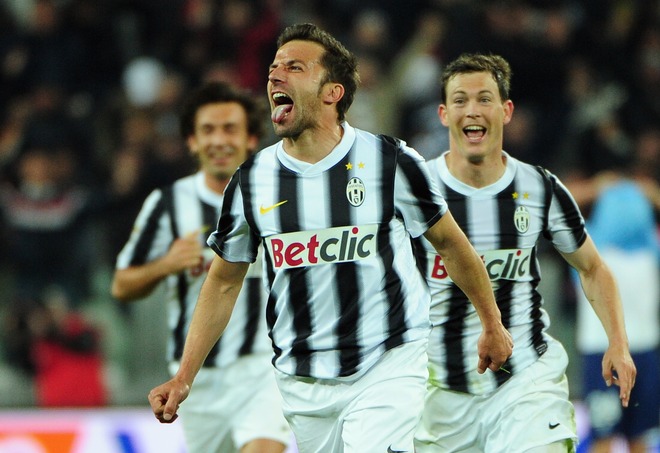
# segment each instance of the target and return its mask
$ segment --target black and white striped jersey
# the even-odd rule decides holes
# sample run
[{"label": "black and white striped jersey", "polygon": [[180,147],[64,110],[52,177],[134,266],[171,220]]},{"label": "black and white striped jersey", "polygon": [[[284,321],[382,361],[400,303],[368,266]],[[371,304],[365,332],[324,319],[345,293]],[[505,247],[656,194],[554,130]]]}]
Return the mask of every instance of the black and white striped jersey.
[{"label": "black and white striped jersey", "polygon": [[422,157],[399,140],[362,131],[343,123],[344,133],[342,140],[329,155],[315,165],[299,161],[284,153],[282,141],[264,149],[241,166],[227,188],[218,229],[208,240],[219,255],[231,262],[254,261],[257,244],[264,246],[264,273],[270,292],[267,317],[274,349],[274,365],[285,374],[320,378],[353,380],[374,364],[385,351],[407,342],[427,337],[429,330],[429,294],[422,277],[416,270],[410,238],[420,236],[445,213],[446,205],[430,178]]},{"label": "black and white striped jersey", "polygon": [[502,371],[480,375],[476,370],[477,360],[477,341],[481,331],[480,321],[472,304],[446,273],[442,260],[423,237],[415,243],[423,245],[418,250],[418,263],[424,272],[431,291],[431,322],[433,327],[429,342],[430,378],[435,385],[453,390],[475,394],[486,394],[492,392],[514,374],[533,363],[547,348],[546,330],[550,323],[538,289],[540,271],[537,256],[537,244],[542,235],[550,240],[557,250],[570,253],[577,250],[586,239],[584,220],[572,196],[556,177],[546,170],[522,162],[506,154],[506,172],[495,184],[479,189],[468,186],[451,175],[447,167],[444,154],[428,162],[429,170],[436,180],[453,216],[484,261],[491,280],[504,325],[511,332],[514,342],[513,354]]},{"label": "black and white striped jersey", "polygon": [[[200,172],[176,181],[173,185],[155,190],[147,197],[136,219],[130,238],[118,256],[116,267],[122,269],[134,265],[142,265],[166,254],[175,237],[181,237],[198,231],[199,242],[203,244],[219,218],[223,197],[212,191],[204,184],[204,174]],[[267,352],[271,350],[266,328],[265,309],[267,294],[261,278],[261,269],[258,263],[251,266],[233,312],[232,317],[223,335],[213,348],[203,366],[226,366],[241,356],[258,352]],[[175,275],[168,276],[165,281],[170,333],[168,344],[168,360],[175,363],[181,358],[184,343],[192,316],[203,281],[215,254],[210,247],[205,247],[203,263],[197,268]]]}]

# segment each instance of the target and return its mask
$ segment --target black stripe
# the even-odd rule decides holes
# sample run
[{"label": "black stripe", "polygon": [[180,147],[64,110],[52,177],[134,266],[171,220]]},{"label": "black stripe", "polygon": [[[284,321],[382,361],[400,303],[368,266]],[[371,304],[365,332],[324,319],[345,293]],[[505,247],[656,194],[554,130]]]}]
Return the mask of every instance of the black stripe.
[{"label": "black stripe", "polygon": [[[334,282],[336,289],[339,318],[335,330],[339,355],[339,376],[348,376],[353,374],[357,371],[361,356],[357,333],[360,320],[359,300],[360,296],[356,266],[355,262],[347,262],[334,265],[336,275]],[[332,227],[354,225],[350,214],[355,208],[349,203],[346,194],[346,187],[350,178],[350,174],[347,167],[354,150],[351,150],[342,160],[329,170],[325,180],[330,199],[330,219]]]},{"label": "black stripe", "polygon": [[[254,160],[250,160],[233,175],[232,181],[237,180],[240,186],[243,202],[243,210],[246,220],[252,231],[256,236],[259,236],[259,229],[255,218],[254,217],[252,185],[250,183],[250,179],[252,179],[252,173],[250,170],[253,168]],[[230,184],[225,191],[225,199],[227,198],[228,194],[227,190],[232,186],[231,181]],[[234,190],[233,186],[231,195],[233,199],[233,191]]]},{"label": "black stripe", "polygon": [[145,264],[147,260],[159,226],[159,222],[165,210],[165,204],[162,196],[150,214],[146,222],[142,232],[136,243],[130,262],[130,266],[137,266]]},{"label": "black stripe", "polygon": [[[497,204],[497,213],[499,233],[493,236],[499,241],[493,247],[498,250],[515,249],[519,248],[521,239],[515,226],[514,217],[517,206],[517,202],[513,195],[515,193],[521,194],[524,189],[517,186],[515,178],[510,185],[498,193],[496,200]],[[512,307],[512,299],[513,289],[515,285],[515,281],[500,279],[498,282],[498,287],[495,291],[495,299],[501,314],[502,322],[505,328],[511,327]],[[502,385],[512,376],[515,371],[511,362],[503,366],[508,372],[498,370],[495,374],[495,379],[498,386]]]},{"label": "black stripe", "polygon": [[263,302],[261,299],[262,290],[261,289],[262,285],[261,278],[247,278],[243,285],[243,289],[246,293],[247,302],[246,307],[246,322],[243,331],[245,335],[244,340],[239,351],[239,355],[252,354],[260,320],[260,315]]},{"label": "black stripe", "polygon": [[[235,220],[231,210],[240,177],[239,177],[241,170],[239,169],[229,183],[225,189],[223,203],[217,225],[217,236],[220,240],[222,242],[228,233],[232,231]],[[249,185],[245,184],[241,189],[244,195],[243,199],[245,200],[246,193],[244,192],[249,191]],[[219,255],[221,244],[219,244],[212,247],[217,254]],[[248,213],[246,212],[246,217],[249,223]]]},{"label": "black stripe", "polygon": [[379,256],[383,264],[383,269],[387,270],[384,280],[384,285],[383,289],[388,303],[388,333],[383,345],[388,350],[396,347],[404,343],[404,335],[408,328],[405,318],[405,299],[403,295],[402,280],[393,267],[394,251],[389,239],[390,233],[390,222],[395,215],[394,208],[394,189],[395,175],[399,153],[398,141],[389,137],[381,136],[382,163],[380,180],[382,184],[380,197],[382,201],[382,217],[380,221],[378,236],[378,244]]},{"label": "black stripe", "polygon": [[541,176],[543,184],[544,210],[544,215],[542,225],[542,234],[546,239],[551,240],[550,234],[548,230],[549,220],[549,212],[552,199],[552,184],[545,170],[541,167],[535,167],[537,171]]},{"label": "black stripe", "polygon": [[[173,355],[175,360],[180,359],[182,355],[185,339],[186,314],[187,302],[187,294],[189,289],[184,272],[177,275],[177,294],[180,311],[179,318],[173,331],[174,343],[174,350]],[[174,240],[179,237],[179,233],[176,221],[176,211],[174,203],[173,188],[170,186],[163,190],[163,196],[162,198],[164,206],[170,217],[170,223]]]},{"label": "black stripe", "polygon": [[[467,374],[472,368],[466,369],[465,359],[466,355],[462,341],[465,324],[466,314],[471,303],[465,294],[454,284],[451,288],[451,294],[449,300],[448,318],[444,326],[443,338],[439,339],[443,343],[446,353],[446,366],[448,375],[447,382],[450,389],[463,392],[468,392]],[[468,235],[467,222],[467,201],[466,197],[447,186],[443,186],[444,196],[454,219],[461,229]],[[466,366],[472,367],[472,364]]]},{"label": "black stripe", "polygon": [[384,143],[383,147],[384,161],[390,152],[396,153],[397,159],[397,171],[400,171],[407,181],[416,200],[418,208],[422,211],[424,219],[428,222],[435,218],[439,218],[440,207],[435,203],[427,176],[421,169],[419,161],[415,159],[411,156],[400,150],[400,141],[391,137],[380,135]]},{"label": "black stripe", "polygon": [[586,233],[584,227],[584,221],[574,200],[563,188],[558,185],[555,176],[551,174],[550,179],[552,182],[553,191],[563,213],[567,225],[570,229],[574,240],[578,247],[582,245],[586,239]]},{"label": "black stripe", "polygon": [[271,344],[273,349],[274,355],[272,360],[273,366],[282,353],[282,349],[276,346],[275,342],[273,342],[272,330],[275,323],[276,317],[275,309],[276,301],[280,298],[271,291],[268,295],[266,309],[266,319],[268,331],[268,334],[271,340]]},{"label": "black stripe", "polygon": [[540,272],[535,263],[537,263],[537,247],[535,247],[530,258],[533,264],[530,271],[533,277],[531,284],[534,289],[531,299],[531,311],[530,315],[531,321],[531,342],[539,356],[543,354],[547,349],[547,343],[543,336],[543,331],[545,326],[542,320],[542,313],[541,309],[542,303],[542,296],[536,289],[540,281]]},{"label": "black stripe", "polygon": [[455,284],[451,288],[451,293],[449,301],[450,307],[448,311],[449,316],[444,325],[443,337],[439,340],[443,343],[446,353],[447,383],[450,389],[467,393],[468,391],[467,373],[471,371],[473,363],[468,364],[466,369],[465,359],[466,355],[462,340],[466,316],[469,307],[471,303],[465,294]]},{"label": "black stripe", "polygon": [[[411,238],[411,244],[415,258],[417,268],[421,275],[425,277],[428,266],[428,255],[426,250],[422,242],[421,236],[420,238]],[[426,281],[426,278],[423,279]]]},{"label": "black stripe", "polygon": [[[300,376],[311,376],[311,354],[309,339],[313,330],[309,303],[311,296],[308,280],[308,267],[284,269],[289,280],[289,298],[287,302],[293,314],[293,328],[295,335],[291,348],[291,355],[296,361],[296,368],[295,375]],[[277,191],[279,200],[288,200],[285,204],[276,210],[283,233],[302,231],[301,224],[299,217],[300,209],[298,202],[298,176],[280,166]]]},{"label": "black stripe", "polygon": [[501,250],[519,248],[519,234],[515,228],[514,219],[514,214],[517,207],[517,203],[513,196],[514,192],[520,194],[523,192],[515,185],[515,180],[506,188],[497,194],[498,225],[499,232],[496,236],[499,240],[499,245],[494,248]]}]

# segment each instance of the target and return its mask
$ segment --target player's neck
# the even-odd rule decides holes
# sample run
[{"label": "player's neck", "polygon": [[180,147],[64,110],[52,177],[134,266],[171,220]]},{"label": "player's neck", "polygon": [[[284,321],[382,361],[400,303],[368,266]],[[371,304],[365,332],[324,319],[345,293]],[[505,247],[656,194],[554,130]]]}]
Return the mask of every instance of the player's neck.
[{"label": "player's neck", "polygon": [[223,195],[226,187],[231,179],[218,178],[208,173],[205,173],[205,183],[208,188],[219,195]]},{"label": "player's neck", "polygon": [[460,181],[474,188],[482,188],[495,183],[502,177],[506,170],[506,155],[499,153],[485,156],[481,159],[475,158],[470,159],[455,152],[450,152],[446,157],[447,166],[451,174]]},{"label": "player's neck", "polygon": [[313,164],[317,163],[329,155],[332,151],[340,142],[344,132],[341,125],[335,124],[334,126],[328,127],[319,126],[315,128],[306,130],[300,135],[296,137],[287,137],[283,139],[284,151],[291,156],[296,159]]}]

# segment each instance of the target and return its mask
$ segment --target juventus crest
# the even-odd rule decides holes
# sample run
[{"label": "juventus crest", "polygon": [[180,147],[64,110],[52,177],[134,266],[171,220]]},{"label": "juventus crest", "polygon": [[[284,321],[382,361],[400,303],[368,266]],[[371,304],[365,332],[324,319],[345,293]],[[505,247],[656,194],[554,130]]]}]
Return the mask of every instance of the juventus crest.
[{"label": "juventus crest", "polygon": [[524,206],[520,206],[515,209],[514,215],[514,224],[517,230],[521,233],[525,233],[529,229],[530,219],[530,214],[528,210]]},{"label": "juventus crest", "polygon": [[365,188],[364,184],[360,178],[354,177],[348,181],[346,188],[346,192],[347,198],[351,205],[355,207],[361,206],[364,201],[365,197]]}]

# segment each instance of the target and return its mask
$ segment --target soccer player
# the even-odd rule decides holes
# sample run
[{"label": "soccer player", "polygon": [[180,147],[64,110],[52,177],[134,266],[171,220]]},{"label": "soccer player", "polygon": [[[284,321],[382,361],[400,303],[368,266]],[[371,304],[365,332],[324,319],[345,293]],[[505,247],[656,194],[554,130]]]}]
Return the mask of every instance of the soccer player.
[{"label": "soccer player", "polygon": [[563,257],[579,274],[583,289],[607,334],[609,346],[602,359],[602,375],[607,385],[618,384],[621,404],[627,407],[637,371],[630,355],[621,304],[614,278],[584,228],[584,221],[571,195],[554,175],[544,169],[521,162],[503,151],[503,130],[512,118],[514,106],[509,97],[511,70],[507,61],[496,55],[464,54],[443,69],[440,120],[449,130],[451,149],[427,164],[456,220],[484,261],[506,327],[513,336],[515,347],[512,357],[495,373],[479,374],[472,371],[472,351],[477,347],[480,328],[478,319],[465,294],[446,270],[445,257],[426,243],[420,261],[432,294],[431,314],[432,328],[428,347],[430,377],[424,412],[415,442],[416,452],[565,452],[574,450],[576,427],[565,374],[568,358],[562,345],[546,333],[549,322],[538,289],[540,274],[537,258],[537,244],[541,236],[547,237]]},{"label": "soccer player", "polygon": [[454,221],[437,189],[431,182],[421,156],[400,141],[353,128],[344,120],[359,81],[355,56],[333,37],[310,23],[288,26],[278,38],[278,49],[269,70],[267,88],[274,130],[282,140],[251,157],[234,175],[226,191],[221,218],[209,241],[216,253],[199,298],[180,367],[173,379],[151,390],[149,398],[154,414],[163,422],[171,421],[212,345],[224,328],[249,264],[255,259],[258,244],[264,244],[264,274],[270,292],[267,311],[276,377],[284,402],[284,411],[301,452],[412,452],[414,433],[422,410],[427,374],[426,346],[429,329],[429,300],[423,277],[416,271],[410,238],[424,234],[446,259],[449,272],[474,303],[483,328],[477,361],[477,347],[473,350],[474,368],[497,370],[512,353],[510,334],[503,327],[483,263]]},{"label": "soccer player", "polygon": [[[114,297],[126,302],[140,299],[149,294],[162,282],[166,282],[170,335],[168,350],[171,374],[176,373],[183,350],[184,341],[198,296],[214,254],[205,242],[219,215],[225,189],[234,171],[253,152],[264,132],[266,107],[250,95],[224,83],[210,82],[192,93],[183,109],[180,120],[180,128],[190,150],[199,161],[200,171],[177,181],[173,185],[153,191],[146,200],[136,220],[132,234],[118,257],[112,288]],[[190,452],[209,453],[251,452],[282,453],[290,439],[290,430],[282,414],[281,397],[277,389],[270,362],[271,350],[266,330],[265,307],[267,298],[258,267],[249,270],[235,307],[233,317],[220,341],[215,338],[205,359],[186,404],[180,411],[186,444]]]}]

